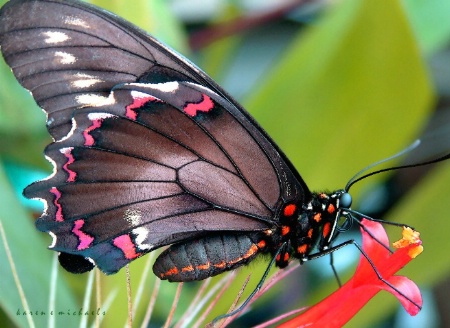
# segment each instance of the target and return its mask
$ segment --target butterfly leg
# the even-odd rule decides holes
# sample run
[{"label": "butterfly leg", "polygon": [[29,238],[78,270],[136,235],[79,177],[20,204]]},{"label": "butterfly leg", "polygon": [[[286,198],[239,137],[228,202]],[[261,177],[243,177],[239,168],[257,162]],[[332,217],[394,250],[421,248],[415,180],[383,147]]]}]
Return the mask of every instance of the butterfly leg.
[{"label": "butterfly leg", "polygon": [[243,310],[249,303],[254,296],[259,292],[263,285],[270,271],[274,264],[278,261],[277,259],[282,252],[285,252],[287,246],[286,242],[279,246],[276,252],[257,285],[253,291],[241,305],[237,308],[232,311],[220,316],[216,317],[212,322],[214,325],[217,321],[233,316]]},{"label": "butterfly leg", "polygon": [[[421,306],[416,303],[388,281],[382,277],[375,265],[368,255],[363,249],[355,240],[351,239],[333,247],[318,252],[310,255],[306,258],[301,260],[303,262],[309,260],[316,259],[326,255],[331,254],[335,251],[348,245],[353,244],[367,260],[373,269],[375,274],[377,275],[378,279],[390,287],[421,310]],[[388,246],[381,244],[385,247]]]}]

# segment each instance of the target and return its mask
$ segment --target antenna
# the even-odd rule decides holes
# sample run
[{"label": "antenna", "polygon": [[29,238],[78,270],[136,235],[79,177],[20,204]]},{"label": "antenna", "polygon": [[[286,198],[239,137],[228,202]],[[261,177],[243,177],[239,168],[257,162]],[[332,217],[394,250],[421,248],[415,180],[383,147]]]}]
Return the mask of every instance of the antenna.
[{"label": "antenna", "polygon": [[427,165],[435,163],[446,160],[450,158],[450,153],[444,155],[435,159],[417,163],[413,164],[409,164],[397,166],[392,167],[378,170],[365,174],[363,173],[378,165],[399,157],[419,147],[422,142],[420,139],[416,139],[411,145],[399,152],[389,157],[382,160],[376,162],[368,166],[357,173],[350,179],[345,188],[345,191],[348,192],[352,185],[361,180],[373,175],[394,170],[409,168]]}]

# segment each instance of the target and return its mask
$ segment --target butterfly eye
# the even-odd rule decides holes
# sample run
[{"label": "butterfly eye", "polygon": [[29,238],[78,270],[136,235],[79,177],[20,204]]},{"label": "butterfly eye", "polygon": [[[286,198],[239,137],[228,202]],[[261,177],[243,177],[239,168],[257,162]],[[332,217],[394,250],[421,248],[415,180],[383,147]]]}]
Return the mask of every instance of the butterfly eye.
[{"label": "butterfly eye", "polygon": [[345,192],[340,196],[339,202],[340,206],[340,208],[342,208],[346,209],[350,208],[350,207],[352,203],[352,197],[349,193]]}]

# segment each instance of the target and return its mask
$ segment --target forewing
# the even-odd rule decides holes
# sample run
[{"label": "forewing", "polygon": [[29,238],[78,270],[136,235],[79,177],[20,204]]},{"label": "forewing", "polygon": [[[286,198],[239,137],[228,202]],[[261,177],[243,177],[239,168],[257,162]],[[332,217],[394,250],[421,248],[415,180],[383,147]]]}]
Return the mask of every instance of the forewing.
[{"label": "forewing", "polygon": [[155,81],[159,79],[168,79],[204,81],[198,69],[182,60],[179,56],[137,28],[108,12],[87,4],[75,1],[41,0],[13,0],[4,5],[0,12],[0,45],[5,60],[12,69],[19,82],[32,93],[35,99],[48,115],[47,125],[50,133],[57,140],[66,135],[71,127],[70,121],[74,110],[85,106],[86,96],[107,97],[114,85],[125,82],[132,82],[140,80]]}]

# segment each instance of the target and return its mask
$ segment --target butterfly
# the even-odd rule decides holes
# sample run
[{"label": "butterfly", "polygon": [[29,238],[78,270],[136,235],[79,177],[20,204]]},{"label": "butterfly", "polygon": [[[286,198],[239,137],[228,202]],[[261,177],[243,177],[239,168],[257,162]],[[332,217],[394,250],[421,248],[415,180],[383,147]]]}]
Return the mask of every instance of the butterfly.
[{"label": "butterfly", "polygon": [[0,10],[0,43],[3,57],[20,83],[29,90],[47,115],[47,128],[54,141],[45,148],[45,155],[54,164],[54,173],[48,178],[30,185],[23,191],[26,198],[43,200],[45,210],[36,223],[37,229],[50,234],[53,239],[49,248],[59,253],[60,264],[71,273],[82,273],[97,267],[106,274],[113,274],[132,261],[160,247],[169,246],[156,260],[152,270],[159,278],[171,281],[190,281],[201,280],[245,265],[261,254],[270,254],[279,268],[285,268],[294,257],[302,262],[330,253],[334,248],[332,243],[339,231],[339,218],[348,216],[351,204],[348,188],[328,193],[312,193],[291,162],[249,113],[199,68],[149,35],[113,14],[83,2],[59,0],[11,0]]}]

